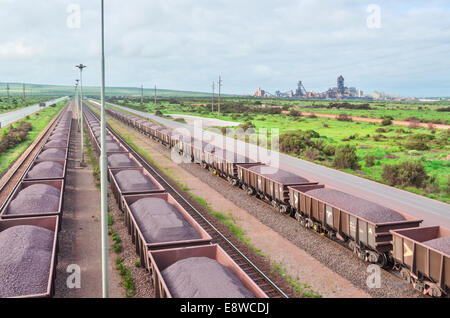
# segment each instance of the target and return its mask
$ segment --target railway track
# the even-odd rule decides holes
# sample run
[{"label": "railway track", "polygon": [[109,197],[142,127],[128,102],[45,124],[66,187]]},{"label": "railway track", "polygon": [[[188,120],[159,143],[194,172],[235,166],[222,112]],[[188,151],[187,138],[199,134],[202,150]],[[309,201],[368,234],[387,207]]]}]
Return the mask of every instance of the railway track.
[{"label": "railway track", "polygon": [[1,179],[2,183],[0,187],[0,211],[2,211],[6,203],[24,176],[24,175],[44,145],[57,122],[67,108],[72,104],[68,103],[50,123],[40,135],[26,150],[16,161],[10,169],[5,174]]},{"label": "railway track", "polygon": [[[166,190],[169,194],[173,196],[176,200],[208,233],[213,238],[212,243],[220,245],[225,251],[260,288],[271,298],[288,298],[288,295],[284,292],[246,256],[218,229],[196,208],[189,201],[181,192],[175,184],[166,178],[163,174],[159,172],[157,167],[150,163],[144,158],[115,131],[108,124],[108,129],[127,149],[139,162]],[[98,115],[87,107],[85,107],[99,120]]]}]

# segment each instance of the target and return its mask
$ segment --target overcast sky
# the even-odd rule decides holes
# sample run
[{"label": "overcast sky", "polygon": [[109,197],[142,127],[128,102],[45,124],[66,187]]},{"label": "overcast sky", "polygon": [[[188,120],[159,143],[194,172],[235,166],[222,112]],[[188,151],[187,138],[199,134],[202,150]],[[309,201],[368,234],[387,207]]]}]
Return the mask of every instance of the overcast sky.
[{"label": "overcast sky", "polygon": [[[450,1],[426,0],[421,1],[299,0],[106,0],[106,66],[108,86],[153,86],[156,82],[160,88],[199,91],[209,91],[213,80],[222,74],[225,93],[250,94],[260,87],[269,91],[294,89],[298,80],[302,80],[307,90],[323,91],[336,85],[336,78],[342,74],[346,80],[346,86],[359,88],[368,93],[375,90],[401,94],[405,96],[450,96]],[[22,82],[72,85],[77,75],[74,65],[81,63],[89,65],[85,72],[85,85],[99,85],[100,21],[99,0],[66,1],[62,0],[0,0],[0,82]],[[81,10],[79,28],[77,24],[77,4]]]}]

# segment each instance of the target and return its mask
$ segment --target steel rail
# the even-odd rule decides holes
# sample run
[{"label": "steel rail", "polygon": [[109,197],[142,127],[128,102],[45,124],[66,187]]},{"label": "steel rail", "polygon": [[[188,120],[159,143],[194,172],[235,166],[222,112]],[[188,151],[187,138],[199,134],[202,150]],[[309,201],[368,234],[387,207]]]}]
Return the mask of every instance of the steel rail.
[{"label": "steel rail", "polygon": [[[256,264],[255,264],[247,257],[228,239],[206,218],[181,194],[159,173],[151,166],[145,158],[144,158],[119,135],[109,124],[108,128],[121,143],[143,164],[162,180],[167,186],[172,191],[178,195],[184,202],[186,204],[217,234],[232,248],[232,250],[239,254],[248,264],[284,298],[289,298],[271,279],[260,270]],[[87,107],[88,111],[92,114],[98,119],[98,115]]]}]

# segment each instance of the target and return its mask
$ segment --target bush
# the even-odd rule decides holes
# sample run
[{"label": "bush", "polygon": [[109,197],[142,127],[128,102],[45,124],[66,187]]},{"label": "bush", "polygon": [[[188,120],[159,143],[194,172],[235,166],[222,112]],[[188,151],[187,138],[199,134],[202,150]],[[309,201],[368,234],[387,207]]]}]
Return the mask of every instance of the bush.
[{"label": "bush", "polygon": [[420,162],[405,161],[397,165],[383,165],[382,178],[392,186],[413,186],[418,188],[422,188],[426,183],[429,177],[425,171],[423,164]]},{"label": "bush", "polygon": [[425,134],[413,134],[415,135],[408,136],[408,137],[404,144],[403,144],[406,149],[413,150],[418,150],[422,151],[430,149],[429,148],[429,143],[435,138],[433,135]]},{"label": "bush", "polygon": [[341,145],[336,148],[335,156],[334,161],[333,163],[335,168],[342,169],[351,169],[355,170],[360,168],[360,167],[358,163],[358,158],[356,154],[356,149],[354,146],[348,145]]},{"label": "bush", "polygon": [[158,109],[155,113],[156,116],[162,117],[163,115],[163,113],[159,110]]},{"label": "bush", "polygon": [[290,113],[290,116],[295,117],[303,116],[302,115],[302,113],[294,110],[293,109]]},{"label": "bush", "polygon": [[382,126],[387,126],[392,125],[392,120],[389,118],[384,118],[382,122],[381,123]]},{"label": "bush", "polygon": [[0,140],[0,153],[3,153],[14,147],[22,142],[27,138],[28,132],[32,130],[32,125],[27,122],[21,122],[18,127],[11,126],[7,129],[3,135]]},{"label": "bush", "polygon": [[367,154],[364,158],[366,167],[373,167],[375,164],[375,156],[370,154]]},{"label": "bush", "polygon": [[318,160],[320,157],[320,152],[312,147],[309,147],[305,149],[304,154],[305,157],[311,160]]},{"label": "bush", "polygon": [[337,118],[335,118],[339,121],[351,122],[353,121],[352,117],[351,117],[346,114],[339,114]]},{"label": "bush", "polygon": [[336,151],[336,146],[329,144],[327,144],[323,149],[324,154],[328,156],[334,156]]},{"label": "bush", "polygon": [[320,138],[320,135],[316,132],[312,130],[308,131],[300,131],[285,133],[280,136],[280,149],[282,152],[295,154],[300,156],[307,147],[315,149],[320,150],[322,149],[316,149],[319,144],[314,141],[313,138]]}]

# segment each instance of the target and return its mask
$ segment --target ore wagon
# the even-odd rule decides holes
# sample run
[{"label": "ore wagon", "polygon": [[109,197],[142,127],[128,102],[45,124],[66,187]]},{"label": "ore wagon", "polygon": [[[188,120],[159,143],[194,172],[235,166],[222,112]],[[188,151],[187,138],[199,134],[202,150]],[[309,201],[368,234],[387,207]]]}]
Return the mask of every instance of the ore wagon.
[{"label": "ore wagon", "polygon": [[45,216],[54,216],[59,215],[62,211],[64,188],[65,183],[63,179],[57,180],[27,181],[21,182],[11,196],[0,215],[2,219],[8,219],[32,217]]},{"label": "ore wagon", "polygon": [[422,220],[415,219],[370,201],[359,198],[352,195],[322,186],[316,188],[290,187],[290,201],[296,218],[302,225],[346,242],[351,250],[363,260],[384,266],[388,265],[389,253],[392,249],[390,230],[417,227],[421,224]]},{"label": "ore wagon", "polygon": [[125,224],[132,238],[132,242],[136,245],[136,252],[140,257],[142,266],[149,269],[148,254],[148,250],[153,250],[175,248],[200,245],[210,244],[212,238],[189,214],[172,196],[167,193],[159,193],[155,194],[145,194],[124,196],[125,210]]},{"label": "ore wagon", "polygon": [[255,195],[259,198],[269,203],[281,213],[290,213],[289,192],[288,187],[295,185],[312,185],[317,184],[295,174],[262,164],[237,164],[239,184],[249,195]]},{"label": "ore wagon", "polygon": [[109,169],[109,173],[112,191],[122,211],[124,211],[124,196],[127,195],[151,193],[158,193],[166,191],[157,180],[144,168],[137,168],[133,169],[127,168],[122,169]]},{"label": "ore wagon", "polygon": [[219,176],[228,180],[232,185],[237,185],[238,181],[238,164],[256,164],[256,161],[249,158],[245,156],[233,152],[218,148],[216,148],[214,152],[205,152],[205,160],[208,165],[213,169],[213,173]]},{"label": "ore wagon", "polygon": [[[52,297],[54,293],[54,281],[56,269],[58,245],[59,217],[54,216],[52,217],[43,217],[25,218],[6,220],[0,220],[0,252],[2,259],[2,272],[0,272],[0,298],[45,298]],[[26,261],[33,258],[34,262]]]},{"label": "ore wagon", "polygon": [[425,227],[396,230],[391,230],[393,248],[392,255],[403,279],[412,284],[414,288],[424,293],[434,297],[449,296],[450,292],[450,230],[437,226]]},{"label": "ore wagon", "polygon": [[63,160],[54,160],[56,161],[51,161],[33,162],[25,174],[23,181],[51,180],[58,179],[65,179],[67,168],[67,161]]},{"label": "ore wagon", "polygon": [[[244,297],[239,291],[244,292],[251,298],[269,298],[256,284],[231,258],[222,248],[217,245],[204,246],[162,250],[149,252],[150,272],[155,290],[155,298],[184,298],[201,297],[206,298],[210,297],[231,298]],[[178,279],[182,281],[186,278],[192,284],[177,284]],[[229,277],[224,277],[225,270]],[[205,261],[210,263],[205,266]],[[177,273],[183,273],[175,277]],[[202,283],[207,281],[207,285]],[[225,282],[223,279],[230,280]]]}]

